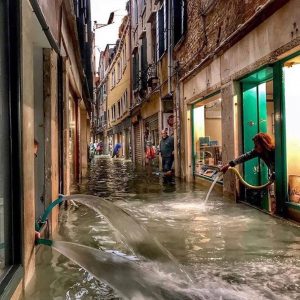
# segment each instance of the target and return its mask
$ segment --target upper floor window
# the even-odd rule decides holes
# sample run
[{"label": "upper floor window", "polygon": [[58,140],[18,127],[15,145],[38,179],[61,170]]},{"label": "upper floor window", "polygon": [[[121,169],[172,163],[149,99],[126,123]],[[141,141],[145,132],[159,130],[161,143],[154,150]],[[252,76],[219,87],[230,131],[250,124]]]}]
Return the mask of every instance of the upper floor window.
[{"label": "upper floor window", "polygon": [[106,94],[106,83],[104,83],[103,86],[103,95],[105,98]]},{"label": "upper floor window", "polygon": [[133,12],[132,16],[133,14],[133,18],[134,24],[132,25],[137,25],[138,23],[138,0],[134,0],[133,2],[134,2]]},{"label": "upper floor window", "polygon": [[156,36],[157,50],[157,59],[159,59],[167,49],[167,36],[168,32],[167,27],[167,7],[166,0],[164,0],[163,4],[157,12],[156,24],[157,26],[156,32],[157,38]]},{"label": "upper floor window", "polygon": [[123,68],[125,68],[127,64],[127,46],[125,41],[123,51]]},{"label": "upper floor window", "polygon": [[112,89],[114,87],[116,83],[115,76],[115,70],[114,68],[111,74],[111,81]]},{"label": "upper floor window", "polygon": [[147,70],[148,66],[147,57],[147,41],[146,37],[143,37],[142,41],[141,50],[141,86],[144,89],[148,88],[147,87]]},{"label": "upper floor window", "polygon": [[121,104],[119,100],[118,103],[117,115],[118,119],[121,115]]},{"label": "upper floor window", "polygon": [[118,65],[118,81],[120,81],[122,77],[122,70],[121,63],[119,60]]},{"label": "upper floor window", "polygon": [[124,96],[125,100],[124,98],[125,106],[125,111],[127,111],[128,107],[128,99],[127,88],[125,92],[125,98]]},{"label": "upper floor window", "polygon": [[173,2],[174,8],[174,44],[177,44],[185,32],[186,30],[186,0],[177,0]]},{"label": "upper floor window", "polygon": [[133,75],[133,90],[136,90],[138,88],[139,84],[139,56],[137,51],[133,56],[133,65],[132,69]]}]

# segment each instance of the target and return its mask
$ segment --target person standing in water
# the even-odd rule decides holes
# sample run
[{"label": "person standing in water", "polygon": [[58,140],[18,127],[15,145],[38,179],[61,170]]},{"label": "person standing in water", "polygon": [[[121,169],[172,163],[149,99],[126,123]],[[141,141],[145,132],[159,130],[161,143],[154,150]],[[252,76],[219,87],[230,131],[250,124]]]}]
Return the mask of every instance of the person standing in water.
[{"label": "person standing in water", "polygon": [[119,154],[119,152],[122,146],[120,143],[117,143],[114,148],[112,156],[112,158],[116,157],[114,156],[119,157],[120,152]]},{"label": "person standing in water", "polygon": [[162,166],[165,178],[166,177],[171,177],[172,175],[172,167],[174,159],[174,137],[172,136],[168,136],[166,129],[161,131],[161,136],[162,138],[160,142],[160,152],[162,159]]},{"label": "person standing in water", "polygon": [[[269,179],[275,181],[275,144],[273,140],[272,136],[266,133],[257,133],[253,138],[254,145],[254,149],[248,152],[243,154],[237,158],[231,161],[220,169],[221,172],[226,173],[229,167],[233,167],[240,164],[257,157],[263,160],[266,164],[269,170]],[[269,193],[271,201],[271,213],[275,213],[276,209],[275,192],[274,194],[275,187],[274,189],[274,182],[269,188]]]}]

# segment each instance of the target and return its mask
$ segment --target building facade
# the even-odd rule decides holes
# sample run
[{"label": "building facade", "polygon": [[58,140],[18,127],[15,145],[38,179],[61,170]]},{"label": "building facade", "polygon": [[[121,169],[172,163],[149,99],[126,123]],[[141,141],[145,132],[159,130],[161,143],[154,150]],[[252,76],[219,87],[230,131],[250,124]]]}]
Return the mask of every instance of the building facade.
[{"label": "building facade", "polygon": [[171,15],[173,15],[173,8],[167,4],[168,1],[140,1],[130,0],[132,35],[131,33],[132,56],[132,92],[131,117],[133,128],[133,139],[132,143],[133,153],[133,161],[137,164],[143,165],[148,162],[146,156],[147,146],[158,148],[160,139],[160,130],[167,129],[170,135],[174,135],[174,127],[173,86],[172,75],[173,71],[172,44],[172,34],[170,34],[171,22]]},{"label": "building facade", "polygon": [[[1,276],[0,289],[0,299],[19,299],[24,293],[26,287],[33,277],[35,268],[35,238],[34,225],[49,204],[58,197],[59,193],[69,194],[72,188],[87,172],[87,146],[89,138],[90,80],[92,76],[90,72],[90,59],[86,49],[90,46],[89,13],[89,1],[50,1],[0,1],[0,21],[5,29],[1,34],[0,61],[1,74],[7,74],[6,78],[1,75],[1,113],[7,117],[1,119],[1,154],[8,158],[3,173],[1,170],[1,205],[0,220],[1,224],[0,271]],[[42,236],[49,236],[56,230],[58,219],[58,210],[56,207],[49,218],[47,227],[42,232]],[[34,146],[38,142],[38,150],[35,156]],[[79,48],[82,44],[86,48]],[[9,45],[8,49],[3,45]]]},{"label": "building facade", "polygon": [[[174,59],[178,67],[175,85],[175,105],[178,98],[181,125],[176,126],[175,134],[180,136],[177,163],[181,177],[189,181],[194,180],[204,183],[212,180],[217,176],[218,167],[253,148],[252,137],[259,132],[265,132],[274,137],[276,146],[276,157],[275,161],[276,177],[275,188],[276,204],[272,201],[268,191],[254,192],[243,187],[230,172],[218,181],[223,191],[264,210],[299,220],[299,199],[297,195],[299,187],[299,171],[297,167],[300,157],[295,154],[299,149],[300,137],[294,126],[296,105],[295,100],[299,93],[297,82],[300,37],[298,29],[299,23],[300,5],[299,1],[199,1],[185,0],[183,5],[186,12],[186,29],[181,40],[174,44]],[[268,173],[265,164],[261,161],[255,159],[238,167],[246,180],[256,186],[268,181]]]},{"label": "building facade", "polygon": [[103,50],[100,54],[98,70],[98,76],[96,84],[96,95],[95,106],[93,110],[93,122],[94,142],[98,143],[101,141],[103,144],[103,154],[109,154],[109,144],[107,136],[107,102],[108,80],[107,74],[114,54],[114,45],[107,45],[104,51]]},{"label": "building facade", "polygon": [[100,76],[99,85],[97,88],[97,97],[98,123],[98,132],[102,134],[96,139],[104,141],[105,153],[112,155],[114,146],[118,143],[122,145],[119,155],[120,157],[129,158],[131,155],[131,125],[129,116],[130,98],[130,80],[131,76],[130,49],[130,28],[128,16],[125,16],[119,29],[119,38],[113,48],[109,44],[100,56],[99,69]]}]

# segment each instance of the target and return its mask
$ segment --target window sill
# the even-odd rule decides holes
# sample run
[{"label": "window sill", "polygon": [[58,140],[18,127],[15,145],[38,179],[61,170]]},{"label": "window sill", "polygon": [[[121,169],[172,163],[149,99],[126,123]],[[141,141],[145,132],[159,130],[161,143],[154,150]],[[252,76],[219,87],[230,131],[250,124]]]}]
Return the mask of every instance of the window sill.
[{"label": "window sill", "polygon": [[0,298],[3,299],[11,299],[18,286],[22,279],[24,275],[24,270],[22,266],[20,265],[15,265],[10,267],[7,271],[6,275],[5,275],[1,278],[2,280],[0,286]]},{"label": "window sill", "polygon": [[186,34],[183,34],[183,35],[175,45],[174,48],[174,52],[180,51],[179,50],[183,44],[186,38]]},{"label": "window sill", "polygon": [[[211,182],[212,182],[215,180],[207,176],[198,174],[194,172],[194,174],[192,174],[196,177],[199,177]],[[223,185],[223,181],[217,181],[217,185],[218,184],[222,186]]]},{"label": "window sill", "polygon": [[286,202],[286,204],[287,206],[295,209],[300,211],[300,202],[299,204],[294,202]]},{"label": "window sill", "polygon": [[157,62],[161,61],[166,54],[167,52],[167,50],[165,50],[162,54],[157,61]]}]

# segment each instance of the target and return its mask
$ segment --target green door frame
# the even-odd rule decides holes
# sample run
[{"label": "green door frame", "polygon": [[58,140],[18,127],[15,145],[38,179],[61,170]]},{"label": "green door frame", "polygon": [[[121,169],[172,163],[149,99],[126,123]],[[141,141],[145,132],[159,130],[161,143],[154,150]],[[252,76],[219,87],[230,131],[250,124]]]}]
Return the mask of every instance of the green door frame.
[{"label": "green door frame", "polygon": [[[267,126],[266,122],[262,122],[261,118],[267,121],[266,100],[266,96],[265,83],[273,79],[273,67],[268,65],[267,65],[249,74],[240,80],[242,95],[242,112],[243,128],[242,132],[243,140],[243,152],[247,152],[253,149],[252,137],[259,132],[264,132],[267,130]],[[266,182],[268,177],[268,173],[267,168],[263,161],[257,158],[256,158],[244,163],[244,176],[247,182],[256,185],[260,185]],[[261,204],[261,208],[267,210],[269,206],[268,201],[268,197],[265,195],[262,200]],[[258,173],[255,174],[254,168],[258,167]],[[253,123],[250,125],[247,123]]]},{"label": "green door frame", "polygon": [[[276,144],[275,155],[276,177],[276,196],[277,212],[279,215],[286,216],[287,206],[292,205],[289,201],[288,193],[287,170],[287,164],[286,137],[285,107],[285,90],[284,81],[283,66],[285,62],[295,57],[300,55],[300,51],[299,51],[275,63],[271,66],[265,66],[247,76],[248,77],[260,71],[267,67],[273,67],[273,93],[274,103],[275,125],[275,136]],[[299,210],[299,206],[295,205]]]},{"label": "green door frame", "polygon": [[275,155],[276,177],[276,197],[277,213],[284,216],[286,213],[286,209],[285,204],[287,196],[286,163],[286,145],[285,124],[284,89],[283,74],[282,67],[283,63],[279,61],[274,64],[274,76],[273,83],[274,101],[275,123],[275,138],[276,142]]}]

